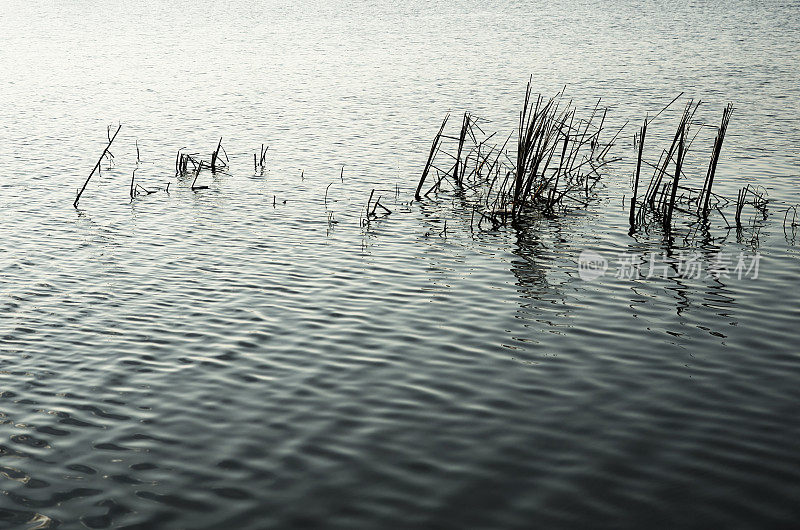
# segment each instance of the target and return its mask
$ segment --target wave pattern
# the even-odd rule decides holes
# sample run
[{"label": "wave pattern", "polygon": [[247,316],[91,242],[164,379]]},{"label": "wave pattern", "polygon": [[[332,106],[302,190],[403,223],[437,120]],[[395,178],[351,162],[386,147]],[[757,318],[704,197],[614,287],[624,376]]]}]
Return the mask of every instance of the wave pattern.
[{"label": "wave pattern", "polygon": [[[133,6],[112,17],[74,11],[50,13],[60,23],[42,36],[24,31],[44,22],[32,6],[0,23],[10,42],[0,61],[22,48],[20,33],[34,35],[43,57],[0,82],[17,106],[0,109],[0,143],[13,154],[0,167],[0,526],[14,528],[263,528],[272,527],[389,528],[727,527],[780,526],[799,520],[800,473],[796,334],[800,264],[796,247],[786,240],[776,212],[760,232],[761,273],[758,280],[579,278],[576,262],[583,249],[610,255],[664,251],[658,236],[629,238],[620,196],[631,168],[621,165],[591,207],[518,230],[474,233],[457,197],[407,204],[428,139],[440,111],[465,106],[512,127],[525,72],[538,71],[544,89],[573,81],[577,98],[589,106],[598,91],[632,105],[609,120],[639,119],[659,94],[688,87],[719,102],[738,95],[742,109],[731,124],[729,158],[722,157],[720,191],[734,195],[739,182],[758,176],[776,198],[796,203],[798,122],[784,118],[799,99],[792,62],[798,6],[736,6],[738,17],[712,8],[698,20],[684,6],[603,10],[575,3],[575,25],[547,7],[538,18],[566,31],[545,56],[536,30],[495,39],[507,27],[532,28],[529,14],[517,5],[488,10],[473,3],[434,8],[413,2],[394,5],[378,18],[361,6],[334,12],[255,13],[269,28],[252,28],[250,7],[192,21],[209,41],[191,40],[167,27],[188,13],[166,12],[139,26]],[[231,173],[200,176],[210,188],[196,193],[168,170],[177,147],[215,144],[222,130],[231,154]],[[74,186],[102,140],[104,116],[123,119],[115,166],[91,183],[78,212],[70,208]],[[686,37],[701,23],[700,60],[671,43],[660,49],[641,45],[677,20],[672,30]],[[136,176],[149,188],[171,187],[128,203],[127,192],[136,137],[144,154]],[[364,229],[359,222],[371,188],[394,213]],[[752,242],[732,237],[681,250],[753,252]],[[488,67],[484,86],[460,66],[486,55],[510,59]],[[273,138],[266,174],[250,172],[251,150]],[[119,73],[114,64],[142,38],[152,47]],[[606,32],[611,40],[590,45],[579,66],[569,50]],[[632,41],[628,15],[643,10],[649,19]],[[684,57],[682,79],[652,66],[676,60]],[[783,50],[773,66],[761,64],[763,50]],[[98,79],[91,100],[77,73]],[[735,43],[761,36],[759,50]],[[60,64],[73,75],[47,77]],[[433,50],[452,49],[447,65]]]}]

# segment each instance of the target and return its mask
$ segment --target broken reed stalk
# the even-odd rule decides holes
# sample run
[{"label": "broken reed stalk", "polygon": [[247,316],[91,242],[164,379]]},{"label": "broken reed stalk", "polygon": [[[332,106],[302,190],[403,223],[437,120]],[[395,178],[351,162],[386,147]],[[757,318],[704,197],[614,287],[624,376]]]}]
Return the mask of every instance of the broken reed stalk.
[{"label": "broken reed stalk", "polygon": [[219,156],[219,152],[221,148],[221,145],[222,137],[221,137],[218,143],[218,145],[216,149],[212,154],[211,161],[211,168],[212,172],[217,170],[216,169],[216,164]]},{"label": "broken reed stalk", "polygon": [[108,131],[109,136],[108,143],[99,158],[97,162],[84,183],[82,187],[77,194],[76,198],[73,204],[74,209],[78,207],[78,203],[90,180],[93,175],[98,169],[103,159],[107,154],[109,149],[117,135],[121,129],[121,123],[117,129],[113,136],[114,137],[110,136],[110,128]]},{"label": "broken reed stalk", "polygon": [[373,188],[368,199],[367,205],[366,207],[367,219],[369,219],[370,213],[369,207],[372,200],[373,195],[375,190]]},{"label": "broken reed stalk", "polygon": [[435,136],[430,151],[429,156],[415,192],[415,199],[420,202],[422,199],[420,192],[425,181],[428,175],[435,155],[440,143],[443,131],[450,116],[449,112],[443,120],[439,130]]},{"label": "broken reed stalk", "polygon": [[380,200],[382,197],[383,196],[379,196],[374,205],[371,213],[367,214],[370,216],[374,217],[376,216],[375,211],[376,211],[379,204],[380,204]]},{"label": "broken reed stalk", "polygon": [[[377,217],[376,212],[379,206],[387,215],[391,215],[392,211],[383,205],[380,201],[382,197],[380,195],[373,205],[372,203],[372,199],[374,195],[375,189],[372,189],[366,207],[366,221],[368,224],[372,217]],[[372,210],[369,209],[372,204]]]},{"label": "broken reed stalk", "polygon": [[206,189],[209,187],[207,186],[196,186],[196,182],[198,177],[199,177],[200,171],[200,167],[198,166],[195,171],[195,173],[193,181],[191,185],[191,190],[194,191],[202,189]]},{"label": "broken reed stalk", "polygon": [[634,182],[633,194],[631,200],[631,205],[629,219],[631,230],[635,229],[635,222],[636,202],[640,177],[644,143],[646,135],[647,124],[647,120],[646,118],[640,130],[639,137],[639,146],[637,164]]},{"label": "broken reed stalk", "polygon": [[380,198],[379,198],[377,203],[377,207],[378,206],[383,209],[386,213],[386,215],[390,215],[392,212],[391,210],[387,208],[381,203],[380,202]]},{"label": "broken reed stalk", "polygon": [[261,149],[261,153],[259,163],[259,164],[263,169],[263,167],[265,163],[265,159],[269,146],[266,146],[266,149],[263,143]]},{"label": "broken reed stalk", "polygon": [[132,173],[130,188],[130,197],[132,200],[135,196],[135,173],[138,168],[135,168]]},{"label": "broken reed stalk", "polygon": [[265,159],[269,146],[266,146],[262,143],[260,148],[259,155],[253,154],[254,166],[254,171],[258,170],[259,166],[263,172],[265,164]]},{"label": "broken reed stalk", "polygon": [[[729,103],[723,111],[722,120],[715,138],[713,149],[706,178],[701,195],[700,199],[703,198],[702,194],[704,193],[704,200],[702,200],[702,216],[707,217],[709,209],[709,204],[713,182],[723,142],[733,109],[733,104]],[[698,199],[698,216],[701,213],[700,206],[701,201]]]}]

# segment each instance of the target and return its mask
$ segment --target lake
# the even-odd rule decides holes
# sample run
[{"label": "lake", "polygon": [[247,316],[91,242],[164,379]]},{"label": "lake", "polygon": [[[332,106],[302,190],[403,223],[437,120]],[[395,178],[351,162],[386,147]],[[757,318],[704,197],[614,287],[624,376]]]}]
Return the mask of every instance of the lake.
[{"label": "lake", "polygon": [[[792,527],[800,517],[800,349],[800,254],[790,206],[800,204],[800,2],[493,2],[202,2],[11,2],[0,19],[0,212],[0,528],[501,528]],[[547,98],[562,89],[584,116],[598,103],[608,108],[606,140],[625,123],[590,200],[557,214],[497,228],[475,226],[473,210],[451,189],[413,201],[435,132],[448,111],[453,135],[467,110],[504,139],[516,129],[528,79]],[[648,129],[648,161],[668,146],[686,100],[703,100],[696,118],[716,127],[727,102],[735,104],[713,190],[734,202],[743,185],[758,185],[770,201],[763,213],[747,205],[739,232],[713,212],[709,233],[700,238],[683,215],[670,239],[656,225],[629,235],[628,215],[637,128],[683,93]],[[229,169],[194,177],[174,172],[178,149],[208,158],[222,137]],[[700,127],[685,178],[702,185],[715,133]],[[634,275],[624,266],[629,259],[695,261],[702,274],[679,274],[669,266]],[[71,203],[106,145],[108,125],[123,127],[75,209]],[[371,191],[391,213],[363,221]],[[581,266],[588,255],[608,266],[587,276]],[[728,274],[708,274],[721,257],[731,258]],[[252,166],[261,145],[269,146],[263,170]],[[150,192],[129,197],[133,169],[137,183]]]}]

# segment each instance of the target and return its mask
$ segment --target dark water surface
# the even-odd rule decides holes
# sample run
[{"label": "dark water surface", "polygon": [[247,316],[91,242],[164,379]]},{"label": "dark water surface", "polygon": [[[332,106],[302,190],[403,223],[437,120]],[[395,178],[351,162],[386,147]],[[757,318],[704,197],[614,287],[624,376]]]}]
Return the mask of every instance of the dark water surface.
[{"label": "dark water surface", "polygon": [[[6,8],[0,20],[0,213],[0,528],[20,528],[334,528],[791,527],[800,519],[799,250],[781,222],[787,205],[800,202],[799,6],[798,2],[497,4],[465,3],[130,3],[116,5],[29,3]],[[590,107],[601,96],[615,126],[654,113],[681,91],[704,102],[701,118],[716,123],[728,100],[736,105],[718,172],[717,192],[733,197],[746,182],[764,186],[772,200],[768,217],[738,235],[714,225],[713,240],[666,243],[657,231],[629,237],[621,198],[630,192],[632,125],[613,151],[625,159],[613,165],[590,207],[518,229],[470,232],[470,212],[444,194],[438,201],[408,204],[439,120],[447,110],[476,112],[501,131],[511,131],[531,72],[535,89],[550,94],[564,85],[579,106]],[[716,251],[761,257],[758,278],[619,279],[611,272],[591,282],[580,279],[576,262],[586,248],[611,257],[635,253],[696,251],[707,266]],[[171,169],[178,147],[209,153],[221,136],[231,158],[231,171],[199,178],[209,189],[194,193]],[[117,165],[92,181],[77,212],[71,200],[105,144],[105,125],[120,121],[124,126],[112,149]],[[394,213],[364,229],[359,216],[372,188]],[[145,187],[170,189],[128,201],[137,138],[143,157],[136,176]],[[654,142],[674,132],[677,106],[652,131]],[[254,175],[251,154],[269,143],[268,172]],[[705,157],[711,146],[707,138],[696,149]],[[691,177],[702,180],[702,161]]]}]

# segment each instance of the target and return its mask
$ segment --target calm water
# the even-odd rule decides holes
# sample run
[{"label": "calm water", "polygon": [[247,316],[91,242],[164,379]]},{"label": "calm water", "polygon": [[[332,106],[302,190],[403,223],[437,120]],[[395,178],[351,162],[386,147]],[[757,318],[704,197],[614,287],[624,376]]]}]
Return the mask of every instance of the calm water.
[{"label": "calm water", "polygon": [[[800,51],[800,5],[796,2],[504,4],[403,2],[399,3],[189,3],[11,3],[0,17],[0,208],[0,528],[127,528],[408,527],[460,528],[605,527],[792,527],[800,516],[800,392],[798,248],[782,227],[785,207],[800,202]],[[589,107],[601,96],[614,126],[655,113],[679,92],[703,100],[702,119],[716,123],[728,100],[736,105],[718,172],[717,191],[731,197],[747,182],[764,186],[773,200],[768,217],[738,235],[715,226],[712,240],[666,243],[657,231],[629,238],[622,200],[630,191],[633,125],[611,152],[626,159],[612,165],[591,206],[516,230],[470,232],[470,212],[451,198],[408,204],[442,114],[470,110],[493,121],[493,130],[512,130],[529,74],[536,90],[550,95],[565,84],[578,105]],[[758,278],[624,279],[611,272],[589,283],[578,276],[577,256],[588,248],[609,257],[652,252],[699,252],[707,266],[716,251],[761,257]],[[172,169],[180,147],[209,153],[221,136],[232,161],[229,173],[199,176],[208,189],[194,194]],[[124,124],[112,150],[117,164],[92,181],[77,212],[70,203],[104,145],[107,123]],[[358,220],[372,188],[393,214],[362,229]],[[147,188],[171,187],[131,202],[127,197],[137,138],[142,158],[136,177]],[[652,127],[653,149],[674,131],[677,107]],[[263,142],[270,146],[267,172],[254,175],[251,156]],[[711,150],[707,137],[695,145],[702,158]],[[689,177],[702,180],[702,160]]]}]

